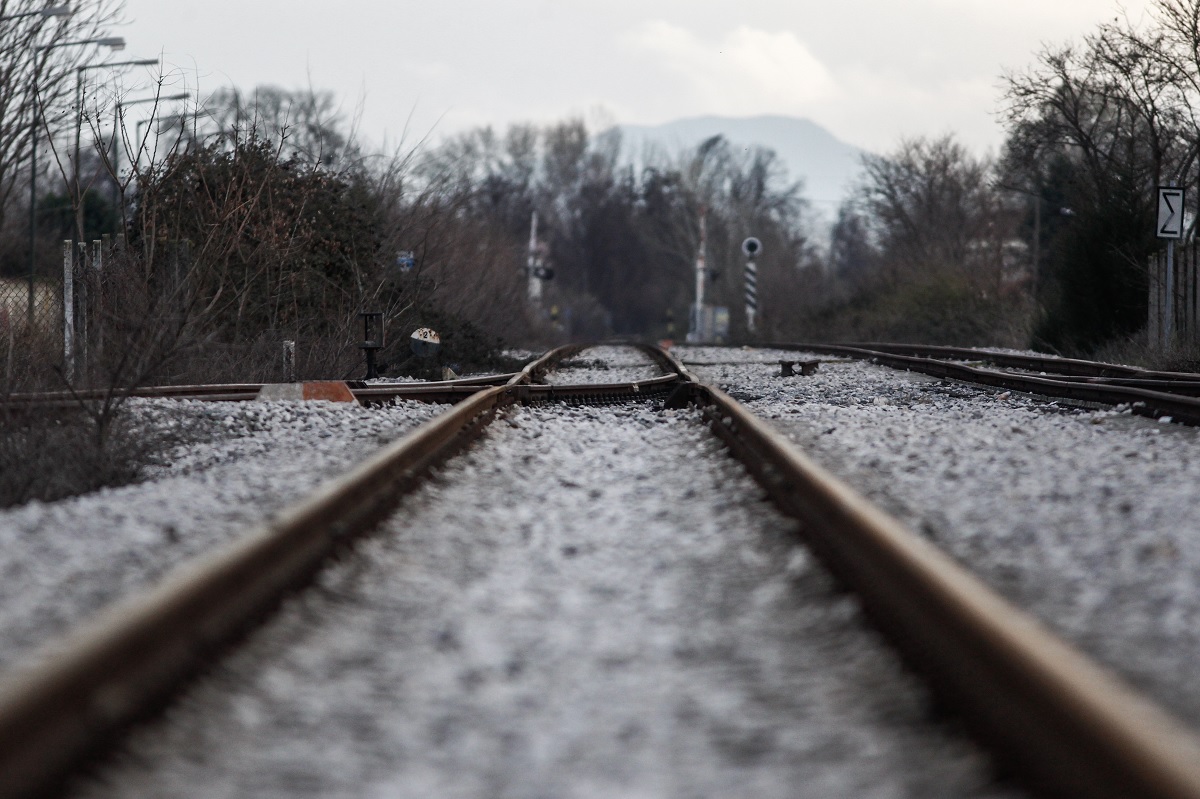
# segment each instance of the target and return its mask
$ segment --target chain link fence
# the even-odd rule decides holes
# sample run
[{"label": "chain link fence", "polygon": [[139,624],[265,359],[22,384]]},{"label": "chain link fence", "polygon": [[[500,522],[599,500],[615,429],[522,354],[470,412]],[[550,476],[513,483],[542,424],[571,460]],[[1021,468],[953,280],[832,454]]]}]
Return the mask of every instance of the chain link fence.
[{"label": "chain link fence", "polygon": [[25,277],[2,277],[0,281],[0,327],[33,335],[39,338],[56,337],[61,344],[62,326],[62,281],[40,277],[32,281]]},{"label": "chain link fence", "polygon": [[[357,311],[362,299],[334,296],[317,309],[282,324],[263,324],[260,318],[239,332],[234,328],[231,301],[208,315],[205,302],[195,302],[188,281],[196,277],[188,243],[164,243],[159,270],[150,275],[117,241],[71,242],[60,242],[57,275],[39,274],[32,283],[24,276],[0,278],[0,393],[110,386],[128,381],[189,382],[264,382],[311,378],[347,378],[361,375],[364,368]],[[202,295],[206,301],[221,294],[221,285]]]},{"label": "chain link fence", "polygon": [[27,276],[0,276],[0,395],[18,391],[31,391],[62,388],[61,380],[57,378],[52,367],[62,363],[63,320],[62,279],[39,275],[31,282]]}]

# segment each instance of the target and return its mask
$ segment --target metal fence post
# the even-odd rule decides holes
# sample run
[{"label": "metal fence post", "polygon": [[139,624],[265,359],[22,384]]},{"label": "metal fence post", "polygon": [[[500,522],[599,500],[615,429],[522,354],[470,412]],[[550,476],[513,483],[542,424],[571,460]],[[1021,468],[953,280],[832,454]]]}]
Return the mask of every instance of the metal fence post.
[{"label": "metal fence post", "polygon": [[111,240],[108,234],[104,234],[103,241],[93,241],[93,264],[95,272],[95,286],[93,300],[93,314],[96,344],[95,350],[98,359],[103,358],[105,317],[105,280],[103,272],[105,251],[111,251]]},{"label": "metal fence post", "polygon": [[285,382],[296,382],[296,344],[295,340],[283,340],[283,361],[285,376]]},{"label": "metal fence post", "polygon": [[67,380],[71,381],[74,377],[74,294],[73,241],[64,239],[63,246],[63,340],[64,372]]}]

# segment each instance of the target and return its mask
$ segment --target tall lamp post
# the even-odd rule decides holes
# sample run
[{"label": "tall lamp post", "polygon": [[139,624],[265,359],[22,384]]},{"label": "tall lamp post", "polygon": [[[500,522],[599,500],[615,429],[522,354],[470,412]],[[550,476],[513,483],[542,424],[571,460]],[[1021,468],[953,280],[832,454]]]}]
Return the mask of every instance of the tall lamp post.
[{"label": "tall lamp post", "polygon": [[79,242],[84,240],[83,198],[81,188],[80,173],[81,134],[83,111],[83,73],[89,70],[127,66],[149,66],[158,64],[158,59],[140,59],[126,61],[91,64],[76,67],[76,118],[73,171],[76,229]]},{"label": "tall lamp post", "polygon": [[69,5],[62,5],[4,16],[0,16],[0,22],[4,22],[34,16],[40,16],[44,19],[52,17],[63,17],[70,16],[71,12]]},{"label": "tall lamp post", "polygon": [[[38,123],[40,119],[40,104],[38,100],[36,70],[32,84],[32,92],[30,138],[31,156],[29,242],[30,248],[28,282],[28,298],[27,321],[31,329],[34,322],[35,298],[36,246],[36,203],[37,155]],[[48,51],[59,47],[97,45],[104,46],[117,50],[121,49],[126,45],[122,37],[100,37],[91,39],[65,42],[60,42],[37,46],[35,52]]]},{"label": "tall lamp post", "polygon": [[[55,17],[67,17],[72,13],[69,5],[62,5],[0,17],[0,21],[7,21],[25,18],[33,16],[40,16],[43,20]],[[37,113],[36,67],[32,84],[31,107],[32,122],[31,127],[31,195],[33,195],[32,185],[36,175],[36,137]],[[32,331],[34,306],[34,232],[31,227],[29,289],[28,294],[27,325]],[[35,224],[34,219],[34,206],[31,201],[31,225]]]},{"label": "tall lamp post", "polygon": [[[133,105],[174,101],[189,99],[190,93],[183,92],[165,97],[153,97],[124,101],[118,100],[115,105],[114,118],[112,169],[115,183],[119,181],[120,140],[120,133],[123,121],[123,109]],[[139,133],[142,122],[140,120],[135,129],[135,140],[140,143],[141,139]]]},{"label": "tall lamp post", "polygon": [[[155,133],[155,137],[160,136],[164,131],[164,126],[173,127],[177,124],[182,124],[190,118],[188,114],[172,114],[164,117],[158,118],[159,126]],[[142,128],[156,120],[153,118],[139,120],[135,126],[135,136],[138,142],[138,151],[134,157],[140,164],[140,155],[143,149],[142,142]]]}]

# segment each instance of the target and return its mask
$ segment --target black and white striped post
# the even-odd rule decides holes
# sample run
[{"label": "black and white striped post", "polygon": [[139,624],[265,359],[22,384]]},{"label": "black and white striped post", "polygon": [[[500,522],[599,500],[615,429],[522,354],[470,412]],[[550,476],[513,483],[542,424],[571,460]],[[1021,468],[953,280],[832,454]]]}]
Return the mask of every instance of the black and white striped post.
[{"label": "black and white striped post", "polygon": [[758,306],[757,299],[757,274],[756,257],[760,254],[762,247],[761,243],[756,237],[749,237],[742,243],[742,250],[747,258],[745,269],[745,294],[746,324],[747,332],[754,333],[756,326],[756,318]]}]

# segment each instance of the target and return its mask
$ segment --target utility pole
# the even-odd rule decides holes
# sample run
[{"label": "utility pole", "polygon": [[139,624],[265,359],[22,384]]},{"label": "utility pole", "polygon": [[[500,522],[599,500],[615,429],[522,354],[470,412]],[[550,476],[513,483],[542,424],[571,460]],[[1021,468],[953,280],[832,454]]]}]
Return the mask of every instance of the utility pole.
[{"label": "utility pole", "polygon": [[538,242],[537,238],[538,220],[538,215],[536,210],[532,212],[527,260],[528,297],[531,304],[539,307],[542,297],[542,281],[537,274],[537,254]]},{"label": "utility pole", "polygon": [[1031,294],[1036,304],[1040,272],[1041,246],[1042,198],[1040,192],[1033,194],[1034,208],[1034,233],[1032,253],[1031,276]]},{"label": "utility pole", "polygon": [[[1167,243],[1166,284],[1166,298],[1164,332],[1164,345],[1169,349],[1172,345],[1174,330],[1174,312],[1175,308],[1174,285],[1174,250],[1175,238],[1170,238]],[[1176,180],[1171,180],[1169,185],[1172,189],[1176,186]],[[1183,214],[1181,202],[1180,217]]]},{"label": "utility pole", "polygon": [[704,322],[704,296],[707,273],[706,260],[706,220],[707,208],[702,206],[699,218],[699,228],[700,238],[695,271],[695,302],[692,309],[690,329],[686,341],[694,343],[704,340],[706,332]]}]

